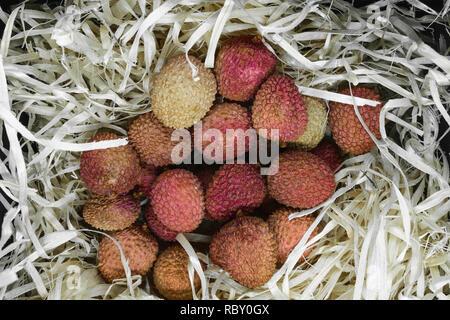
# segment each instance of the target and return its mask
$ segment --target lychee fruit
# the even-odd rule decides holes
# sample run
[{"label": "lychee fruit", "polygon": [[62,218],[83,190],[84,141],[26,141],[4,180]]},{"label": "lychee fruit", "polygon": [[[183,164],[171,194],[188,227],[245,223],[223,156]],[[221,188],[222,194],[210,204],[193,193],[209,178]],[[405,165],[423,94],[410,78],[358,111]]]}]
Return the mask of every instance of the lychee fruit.
[{"label": "lychee fruit", "polygon": [[174,169],[163,172],[154,183],[152,193],[151,204],[154,212],[157,218],[166,228],[175,232],[190,232],[197,228],[204,216],[204,194],[200,183],[197,177],[191,172],[184,169]]},{"label": "lychee fruit", "polygon": [[[158,244],[156,240],[144,226],[134,225],[126,229],[113,232],[109,235],[114,238],[120,244],[131,271],[131,275],[139,275],[144,276],[148,273],[156,259],[158,251]],[[105,235],[100,242],[98,250],[98,267],[101,274],[106,282],[110,283],[115,279],[125,278],[125,271],[122,262],[119,248],[113,240]]]},{"label": "lychee fruit", "polygon": [[149,165],[145,165],[141,167],[140,175],[138,181],[137,187],[137,191],[143,195],[148,198],[151,198],[151,193],[153,184],[156,179],[158,175],[158,170],[156,167]]},{"label": "lychee fruit", "polygon": [[[137,182],[140,168],[138,156],[131,145],[127,145],[111,148],[85,151],[81,154],[80,165],[80,174],[82,179],[85,183],[87,188],[94,193],[101,195],[109,195],[114,193],[119,194],[123,194],[127,193],[134,188]],[[113,133],[102,132],[95,135],[89,142],[120,139],[120,137]]]},{"label": "lychee fruit", "polygon": [[173,232],[175,231],[170,230],[161,223],[157,218],[153,211],[152,207],[150,205],[145,208],[144,214],[147,224],[147,225],[152,233],[154,234],[159,238],[166,241],[172,242],[176,241],[176,238],[178,234],[178,232]]},{"label": "lychee fruit", "polygon": [[306,106],[307,111],[308,119],[305,131],[296,139],[292,142],[295,146],[304,150],[310,150],[317,146],[324,136],[326,131],[327,125],[327,107],[324,101],[320,99],[313,97],[306,96],[302,96]]},{"label": "lychee fruit", "polygon": [[255,288],[264,285],[272,276],[275,270],[277,261],[277,246],[274,233],[269,229],[269,224],[259,217],[247,216],[242,216],[234,219],[222,226],[213,237],[211,242],[209,251],[212,262],[220,267],[229,273],[232,279],[249,288]]},{"label": "lychee fruit", "polygon": [[326,162],[330,167],[333,172],[337,169],[344,160],[340,153],[339,148],[333,140],[329,138],[324,138],[319,144],[316,148],[312,149],[311,152],[312,153],[320,158]]},{"label": "lychee fruit", "polygon": [[[287,259],[291,252],[300,241],[315,219],[313,215],[307,215],[289,220],[290,215],[298,211],[297,209],[284,207],[275,211],[268,217],[267,221],[271,230],[275,234],[278,250],[278,263],[283,264]],[[310,254],[313,248],[312,247],[305,250],[298,262],[300,262]],[[315,227],[308,240],[314,237],[318,232],[318,228]]]},{"label": "lychee fruit", "polygon": [[97,195],[93,194],[84,204],[82,214],[85,221],[92,226],[100,230],[111,231],[121,230],[130,226],[138,219],[141,209],[139,200],[136,199],[130,195],[119,195],[115,194],[108,196]]},{"label": "lychee fruit", "polygon": [[334,175],[327,163],[311,153],[299,150],[288,150],[279,155],[278,173],[267,177],[268,185],[268,191],[273,198],[280,203],[295,208],[311,208],[316,206],[327,200],[333,195],[335,187],[335,180]]},{"label": "lychee fruit", "polygon": [[[248,109],[235,103],[224,103],[214,106],[202,120],[202,135],[195,135],[196,142],[195,144],[196,148],[201,147],[198,151],[203,153],[204,158],[213,159],[217,156],[213,147],[216,143],[220,143],[222,151],[222,157],[219,162],[223,163],[227,160],[236,158],[245,154],[249,149],[250,138],[246,134],[247,130],[252,128],[252,124],[251,115]],[[214,129],[220,131],[217,136],[211,131]],[[234,149],[229,151],[230,155],[227,155],[227,146]],[[211,136],[206,136],[206,134],[211,134]],[[226,142],[230,140],[230,145]]]},{"label": "lychee fruit", "polygon": [[216,61],[215,68],[219,93],[226,98],[235,101],[247,101],[253,98],[257,90],[265,79],[275,71],[277,60],[276,56],[263,44],[259,36],[240,36],[234,37],[227,41],[219,50]]},{"label": "lychee fruit", "polygon": [[217,220],[226,221],[233,217],[238,210],[249,212],[260,206],[263,201],[267,191],[264,181],[257,167],[249,164],[224,164],[215,173],[212,181],[209,185],[206,192],[206,209],[210,216]]},{"label": "lychee fruit", "polygon": [[[148,165],[157,167],[174,164],[174,161],[172,155],[174,149],[180,142],[171,140],[174,130],[163,125],[155,116],[153,112],[148,112],[137,117],[130,126],[128,133],[130,143],[137,151],[142,162]],[[179,154],[180,158],[188,156]]]},{"label": "lychee fruit", "polygon": [[[169,300],[189,300],[193,298],[192,288],[188,272],[189,256],[181,245],[175,244],[165,249],[158,258],[153,269],[153,280],[156,288],[162,296]],[[196,272],[194,274],[194,291],[197,292],[201,287],[201,283],[200,278]],[[201,262],[202,268],[206,266]]]},{"label": "lychee fruit", "polygon": [[197,71],[196,77],[193,77],[193,73],[190,65],[186,59],[186,55],[182,54],[169,59],[154,79],[153,86],[150,93],[152,110],[156,117],[167,127],[177,129],[189,128],[204,117],[212,106],[216,96],[217,88],[216,80],[212,70],[206,68],[201,61],[194,57],[189,55],[189,59]]}]

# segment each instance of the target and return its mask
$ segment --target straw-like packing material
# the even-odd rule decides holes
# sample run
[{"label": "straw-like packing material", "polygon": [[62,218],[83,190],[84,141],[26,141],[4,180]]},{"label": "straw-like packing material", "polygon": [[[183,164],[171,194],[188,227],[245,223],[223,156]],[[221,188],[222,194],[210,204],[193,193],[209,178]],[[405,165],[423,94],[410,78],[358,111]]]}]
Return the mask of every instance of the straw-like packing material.
[{"label": "straw-like packing material", "polygon": [[[110,285],[104,283],[95,268],[99,232],[83,229],[80,208],[89,193],[78,175],[80,151],[126,144],[126,139],[91,144],[86,142],[102,127],[124,134],[131,119],[150,110],[149,99],[153,76],[170,56],[185,52],[199,57],[207,67],[214,67],[215,52],[223,41],[236,34],[261,34],[266,45],[279,57],[278,71],[295,78],[300,91],[307,95],[359,105],[373,102],[337,94],[339,88],[360,84],[379,87],[385,102],[380,118],[382,138],[371,153],[348,159],[336,176],[337,188],[334,196],[319,207],[292,215],[316,214],[315,224],[322,230],[307,243],[308,232],[284,264],[264,287],[250,290],[231,280],[227,273],[211,263],[208,256],[194,251],[190,243],[210,241],[208,237],[198,234],[179,235],[178,239],[191,257],[190,278],[198,271],[203,286],[194,296],[200,299],[444,299],[449,298],[449,232],[448,213],[450,209],[449,165],[439,146],[438,121],[450,122],[448,111],[450,76],[448,44],[441,38],[442,55],[424,43],[418,35],[432,24],[442,24],[448,33],[450,1],[445,2],[442,11],[437,12],[418,1],[408,1],[411,11],[397,7],[396,1],[379,1],[369,8],[356,9],[341,0],[325,1],[213,1],[75,0],[73,5],[51,9],[45,6],[20,6],[8,14],[0,11],[0,17],[6,24],[0,47],[0,115],[10,146],[1,150],[7,157],[0,165],[0,200],[6,208],[0,241],[0,298],[7,299],[130,299],[157,299],[146,278],[131,276],[127,267],[127,278]],[[304,263],[295,267],[296,260],[310,244],[315,248]],[[24,113],[30,118],[26,127],[18,121]],[[419,11],[426,13],[419,20],[411,15]],[[199,259],[207,264],[206,272],[201,270]]]}]

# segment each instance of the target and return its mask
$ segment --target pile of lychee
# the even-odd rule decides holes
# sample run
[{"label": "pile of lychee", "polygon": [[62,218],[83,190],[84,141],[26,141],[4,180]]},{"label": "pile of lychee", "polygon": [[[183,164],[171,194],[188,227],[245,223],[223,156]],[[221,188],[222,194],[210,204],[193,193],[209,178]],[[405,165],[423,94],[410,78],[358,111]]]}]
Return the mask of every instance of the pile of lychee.
[{"label": "pile of lychee", "polygon": [[[313,214],[289,220],[290,214],[320,205],[331,197],[335,190],[334,173],[346,157],[368,152],[375,144],[360,122],[352,105],[330,102],[328,108],[325,100],[302,95],[291,77],[276,71],[277,58],[262,42],[259,36],[238,36],[230,39],[218,50],[214,71],[204,67],[199,58],[182,54],[168,59],[153,81],[150,96],[151,111],[136,117],[128,128],[129,145],[83,152],[80,163],[81,178],[92,194],[83,206],[83,218],[90,226],[106,232],[120,244],[132,275],[148,276],[159,294],[168,299],[190,299],[200,287],[200,279],[196,273],[192,288],[188,273],[189,256],[175,238],[180,233],[199,232],[212,235],[207,248],[195,248],[208,254],[211,262],[226,271],[233,280],[249,288],[262,287],[286,259],[316,219]],[[225,135],[227,129],[278,130],[280,149],[278,172],[273,175],[263,176],[257,163],[182,166],[174,164],[171,155],[177,143],[171,140],[172,132],[177,129],[190,129],[201,120],[204,130],[217,129]],[[118,245],[106,235],[100,242],[98,250],[98,267],[106,282],[126,277]],[[364,106],[358,107],[359,112],[370,131],[379,139],[379,115],[382,103],[375,89],[361,86],[350,87],[353,96],[379,101],[378,107]],[[109,132],[99,132],[90,141],[118,139],[119,135]],[[238,158],[238,152],[228,153],[224,147],[224,157]],[[208,141],[203,141],[198,152],[203,153],[208,146]],[[309,247],[303,254],[301,261],[310,253],[313,247]],[[328,125],[333,139],[324,136]],[[319,226],[310,233],[310,239],[317,234]],[[341,94],[350,95],[349,88]]]}]

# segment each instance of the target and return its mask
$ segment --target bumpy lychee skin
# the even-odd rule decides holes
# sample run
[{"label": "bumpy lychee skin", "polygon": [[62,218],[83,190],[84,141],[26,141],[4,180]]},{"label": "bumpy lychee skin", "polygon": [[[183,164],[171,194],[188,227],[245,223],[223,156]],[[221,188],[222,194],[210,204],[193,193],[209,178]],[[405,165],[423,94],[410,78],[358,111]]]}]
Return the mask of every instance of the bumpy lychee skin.
[{"label": "bumpy lychee skin", "polygon": [[[140,169],[138,156],[130,144],[118,147],[86,151],[81,154],[80,165],[80,172],[82,180],[85,182],[87,188],[94,193],[101,195],[107,195],[115,193],[120,194],[125,194],[134,188],[136,184]],[[117,134],[104,132],[98,134],[88,141],[93,142],[99,141],[120,139]]]},{"label": "bumpy lychee skin", "polygon": [[167,127],[178,129],[189,128],[205,116],[213,104],[217,90],[216,78],[210,69],[205,68],[201,61],[192,56],[189,56],[191,63],[197,68],[199,81],[195,81],[192,74],[192,70],[184,54],[169,59],[155,78],[151,92],[151,99],[152,109],[156,117]]},{"label": "bumpy lychee skin", "polygon": [[243,216],[234,219],[222,226],[212,239],[209,252],[213,262],[229,273],[232,279],[249,288],[255,288],[264,285],[272,276],[275,270],[277,261],[277,246],[274,233],[270,229],[268,223],[259,217]]},{"label": "bumpy lychee skin", "polygon": [[[158,251],[158,244],[156,240],[145,227],[134,225],[124,230],[118,231],[109,234],[120,244],[131,271],[131,275],[138,275],[145,276],[151,268],[156,259]],[[100,242],[98,252],[98,268],[106,282],[111,283],[114,279],[125,278],[125,272],[122,263],[118,246],[109,237],[104,236]]]},{"label": "bumpy lychee skin", "polygon": [[295,140],[293,142],[294,145],[304,150],[310,150],[317,146],[324,136],[326,131],[327,123],[327,107],[324,101],[315,97],[303,96],[304,101],[307,109],[308,119],[305,131]]},{"label": "bumpy lychee skin", "polygon": [[214,165],[212,166],[202,166],[200,170],[196,172],[196,175],[200,182],[205,193],[209,185],[213,180],[214,173],[215,173],[218,168],[218,167]]},{"label": "bumpy lychee skin", "polygon": [[326,162],[330,167],[333,172],[335,171],[344,160],[340,153],[339,148],[333,140],[329,138],[325,138],[320,142],[318,146],[310,152],[314,154]]},{"label": "bumpy lychee skin", "polygon": [[137,190],[143,195],[148,198],[151,198],[151,193],[153,184],[156,179],[158,175],[158,170],[156,167],[149,165],[144,165],[141,169],[139,178],[137,186]]},{"label": "bumpy lychee skin", "polygon": [[83,217],[86,222],[97,229],[108,231],[122,230],[132,225],[137,219],[141,210],[139,201],[130,195],[120,195],[102,196],[93,194],[85,203],[83,207]]},{"label": "bumpy lychee skin", "polygon": [[155,116],[153,112],[148,112],[137,117],[130,126],[128,133],[130,143],[137,151],[142,162],[146,163],[148,165],[152,165],[158,167],[173,164],[172,151],[179,142],[180,141],[171,141],[171,137],[174,130],[163,125]]},{"label": "bumpy lychee skin", "polygon": [[[189,257],[183,248],[180,245],[176,244],[170,246],[161,253],[155,264],[153,272],[153,278],[155,286],[161,295],[170,300],[189,300],[193,298],[191,283],[189,277],[188,271]],[[197,273],[195,271],[194,280],[194,291],[198,291],[201,287],[201,281]],[[204,264],[201,265],[204,269]]]},{"label": "bumpy lychee skin", "polygon": [[[196,171],[196,175],[200,182],[205,195],[207,189],[209,185],[213,180],[213,178],[214,174],[218,167],[214,166],[203,166],[197,173]],[[213,221],[216,220],[209,214],[207,210],[205,210],[204,220]]]},{"label": "bumpy lychee skin", "polygon": [[176,241],[176,237],[179,233],[168,229],[158,220],[151,207],[152,206],[147,206],[144,212],[145,220],[146,218],[147,225],[153,234],[154,234],[159,238],[166,241],[172,242]]},{"label": "bumpy lychee skin", "polygon": [[215,173],[212,181],[209,185],[206,192],[206,209],[210,216],[217,220],[226,221],[233,217],[238,210],[249,212],[261,205],[263,201],[267,191],[264,181],[260,173],[256,167],[249,164],[225,164],[218,169]]},{"label": "bumpy lychee skin", "polygon": [[267,177],[268,185],[268,191],[273,198],[280,203],[295,208],[310,208],[316,206],[325,201],[333,195],[335,187],[335,180],[334,175],[329,166],[323,160],[311,153],[299,150],[288,150],[279,155],[279,169],[276,174]]},{"label": "bumpy lychee skin", "polygon": [[252,110],[253,127],[261,134],[260,129],[266,129],[268,137],[270,140],[272,129],[279,129],[279,141],[284,142],[292,141],[296,139],[305,132],[307,126],[308,116],[305,104],[303,98],[294,82],[290,77],[280,74],[276,74],[269,77],[261,86],[256,95]]},{"label": "bumpy lychee skin", "polygon": [[175,232],[190,232],[197,228],[204,216],[204,194],[200,183],[196,176],[191,172],[183,169],[172,169],[164,172],[158,177],[153,186],[151,202],[154,212],[158,220],[167,228]]},{"label": "bumpy lychee skin", "polygon": [[[218,162],[223,163],[228,159],[233,159],[244,154],[249,150],[249,146],[250,140],[248,136],[245,136],[247,130],[253,127],[252,126],[251,115],[247,108],[241,106],[235,103],[223,103],[213,107],[202,121],[202,135],[195,135],[196,143],[195,142],[196,148],[201,146],[201,150],[198,151],[203,153],[204,158],[212,159],[216,156],[213,142],[218,139],[222,139],[222,159]],[[234,141],[233,149],[235,149],[228,158],[227,156],[227,140],[229,140]],[[217,137],[213,133],[211,129],[215,129],[220,131],[221,135]],[[206,137],[207,132],[214,135],[210,137]],[[235,130],[234,134],[229,131],[226,130]],[[237,148],[242,144],[241,151]]]},{"label": "bumpy lychee skin", "polygon": [[[297,209],[283,207],[277,210],[270,215],[267,221],[272,232],[275,234],[278,248],[278,263],[283,264],[287,259],[289,255],[302,238],[314,221],[314,217],[310,215],[304,216],[290,220],[288,219],[291,214],[298,211]],[[313,248],[312,247],[305,250],[298,262],[300,262],[306,258],[311,252]],[[318,228],[315,227],[308,240],[315,236],[318,232]]]},{"label": "bumpy lychee skin", "polygon": [[275,71],[277,60],[276,56],[266,48],[259,36],[240,36],[232,38],[226,42],[220,50],[217,56],[215,68],[219,93],[228,99],[235,101],[246,101],[252,99],[262,82],[271,74]]},{"label": "bumpy lychee skin", "polygon": [[[329,125],[331,131],[334,139],[339,147],[344,151],[353,155],[359,155],[369,152],[375,146],[375,142],[371,138],[362,125],[355,112],[353,105],[334,102],[330,102]],[[379,124],[379,117],[382,106],[382,102],[378,93],[373,89],[362,86],[357,86],[352,88],[352,92],[353,96],[381,102],[375,107],[366,105],[358,107],[358,110],[369,129],[377,139],[381,139]],[[345,89],[340,94],[350,95],[350,89]]]}]

